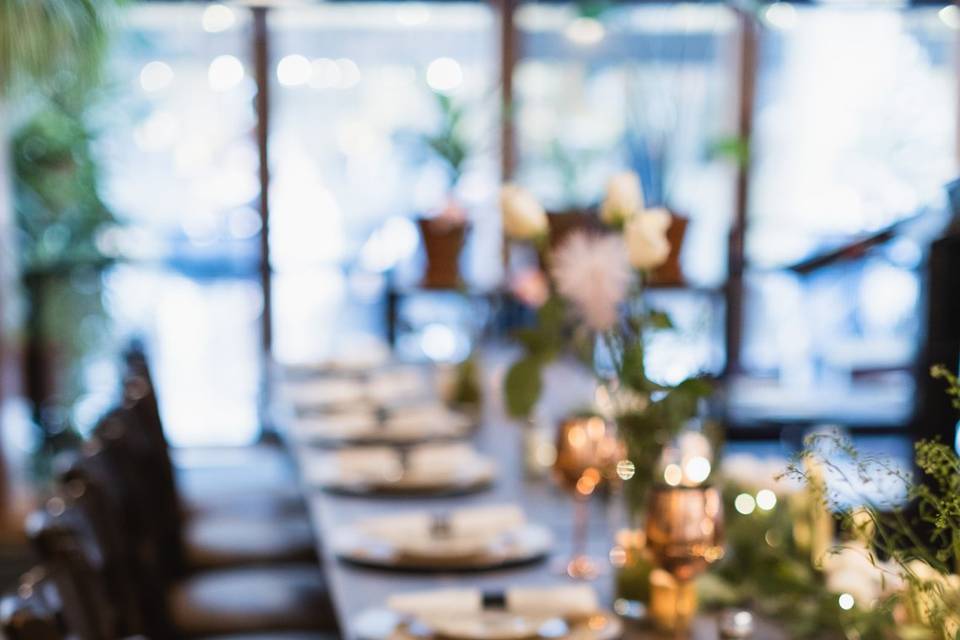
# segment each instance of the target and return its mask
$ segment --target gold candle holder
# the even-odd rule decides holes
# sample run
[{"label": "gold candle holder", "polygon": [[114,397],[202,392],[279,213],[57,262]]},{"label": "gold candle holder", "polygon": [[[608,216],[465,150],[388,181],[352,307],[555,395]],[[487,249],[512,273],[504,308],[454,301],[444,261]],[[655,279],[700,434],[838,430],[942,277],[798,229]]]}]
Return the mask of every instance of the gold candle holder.
[{"label": "gold candle holder", "polygon": [[[657,606],[662,610],[659,615],[653,614],[654,620],[660,619],[671,631],[680,632],[688,629],[696,609],[696,597],[692,581],[723,555],[723,513],[721,496],[718,490],[712,487],[655,486],[650,492],[646,525],[647,547],[656,565],[675,581],[675,588],[668,586],[661,577],[658,590],[651,582],[651,608],[655,597],[659,599]],[[672,606],[673,616],[666,615],[665,610]]]}]

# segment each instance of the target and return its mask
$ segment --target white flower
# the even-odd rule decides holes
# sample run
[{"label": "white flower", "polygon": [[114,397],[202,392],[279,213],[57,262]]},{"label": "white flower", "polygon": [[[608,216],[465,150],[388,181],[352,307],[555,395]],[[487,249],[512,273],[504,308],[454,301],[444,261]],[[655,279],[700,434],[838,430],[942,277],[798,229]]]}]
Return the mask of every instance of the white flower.
[{"label": "white flower", "polygon": [[655,268],[663,264],[669,256],[671,247],[667,237],[667,232],[671,224],[671,215],[663,208],[646,210],[627,221],[624,231],[630,263],[637,269],[648,270]]},{"label": "white flower", "polygon": [[506,184],[501,188],[500,197],[501,210],[504,230],[508,237],[520,240],[529,240],[546,233],[548,222],[545,211],[538,201],[527,190],[512,184]]},{"label": "white flower", "polygon": [[625,299],[632,275],[622,237],[615,235],[595,236],[578,231],[570,234],[559,249],[554,253],[552,274],[556,281],[559,293],[575,305],[589,327],[596,331],[606,331],[613,327],[618,318],[618,306]]},{"label": "white flower", "polygon": [[626,171],[613,176],[608,183],[606,195],[602,204],[600,214],[602,220],[608,224],[616,224],[625,223],[644,208],[644,200],[641,183],[637,174],[631,171]]}]

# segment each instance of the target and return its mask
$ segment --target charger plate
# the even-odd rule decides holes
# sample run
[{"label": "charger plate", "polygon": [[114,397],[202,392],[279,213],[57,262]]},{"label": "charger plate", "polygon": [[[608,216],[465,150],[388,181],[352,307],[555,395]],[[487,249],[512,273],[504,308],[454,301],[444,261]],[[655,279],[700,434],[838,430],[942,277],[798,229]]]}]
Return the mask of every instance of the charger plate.
[{"label": "charger plate", "polygon": [[498,569],[535,562],[544,559],[549,553],[553,544],[553,536],[547,528],[533,523],[528,523],[486,539],[427,537],[406,539],[401,546],[373,535],[359,526],[346,526],[338,530],[332,541],[334,553],[343,561],[364,566],[403,571],[429,572],[446,571],[481,571]]}]

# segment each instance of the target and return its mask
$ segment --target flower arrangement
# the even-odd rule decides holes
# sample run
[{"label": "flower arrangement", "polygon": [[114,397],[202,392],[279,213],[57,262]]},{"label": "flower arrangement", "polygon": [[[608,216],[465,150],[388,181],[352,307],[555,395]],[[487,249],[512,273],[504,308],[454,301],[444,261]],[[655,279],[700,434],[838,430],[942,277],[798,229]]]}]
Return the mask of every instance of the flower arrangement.
[{"label": "flower arrangement", "polygon": [[[960,457],[955,449],[942,443],[926,441],[917,442],[914,461],[918,472],[917,476],[886,458],[861,454],[848,440],[836,434],[819,434],[809,438],[798,462],[790,466],[788,475],[806,481],[824,506],[835,515],[848,541],[834,548],[824,564],[828,571],[839,566],[843,570],[830,576],[835,590],[843,588],[850,608],[865,611],[888,611],[897,626],[897,637],[930,640],[955,640],[960,637]],[[954,405],[960,410],[960,380],[943,366],[934,366],[930,374],[945,380]],[[831,481],[811,477],[810,468],[820,468]]]},{"label": "flower arrangement", "polygon": [[639,177],[627,171],[612,178],[600,208],[597,230],[573,229],[556,248],[550,247],[548,215],[534,196],[516,185],[505,185],[500,193],[504,231],[511,241],[530,245],[537,251],[541,267],[518,278],[514,291],[537,312],[535,325],[516,332],[523,352],[506,374],[504,388],[507,410],[513,417],[528,418],[540,397],[543,367],[564,353],[574,353],[590,366],[609,391],[611,417],[617,421],[635,472],[625,487],[633,505],[639,507],[663,447],[678,432],[684,421],[695,413],[698,400],[711,390],[702,378],[692,377],[675,386],[661,384],[649,378],[644,363],[645,337],[652,331],[673,329],[667,314],[648,307],[643,296],[648,274],[666,260],[671,248],[666,236],[671,217],[662,209],[645,209]]}]

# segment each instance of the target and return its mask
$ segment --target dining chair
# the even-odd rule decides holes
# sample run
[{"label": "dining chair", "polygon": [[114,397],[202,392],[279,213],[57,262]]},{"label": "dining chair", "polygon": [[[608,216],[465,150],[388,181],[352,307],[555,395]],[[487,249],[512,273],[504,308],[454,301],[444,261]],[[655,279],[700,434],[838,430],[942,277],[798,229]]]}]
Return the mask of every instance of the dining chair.
[{"label": "dining chair", "polygon": [[[319,562],[312,527],[305,514],[276,504],[274,509],[264,507],[263,502],[271,502],[270,496],[254,497],[236,502],[233,511],[191,511],[184,508],[168,445],[164,437],[155,395],[146,368],[131,367],[124,379],[124,408],[113,419],[102,422],[104,440],[115,441],[115,448],[125,450],[119,464],[130,466],[130,460],[136,459],[138,467],[151,470],[149,474],[139,474],[135,468],[128,469],[131,481],[154,507],[148,519],[153,521],[151,527],[162,541],[169,567],[182,572],[190,569],[297,561]],[[295,500],[302,505],[302,500],[293,492],[287,503]]]},{"label": "dining chair", "polygon": [[[54,497],[43,510],[32,515],[28,521],[28,534],[44,561],[44,566],[26,574],[16,592],[0,600],[0,625],[7,640],[133,640],[177,638],[202,640],[336,640],[336,634],[316,630],[276,629],[213,635],[198,635],[182,630],[161,632],[146,630],[150,634],[130,633],[109,594],[122,585],[109,585],[112,578],[104,569],[103,557],[110,554],[96,533],[97,527],[87,519],[86,508],[81,508],[70,498]],[[124,588],[135,589],[138,584],[127,584]]]},{"label": "dining chair", "polygon": [[168,482],[176,483],[183,508],[189,513],[231,513],[276,515],[281,514],[302,514],[304,510],[302,498],[296,488],[290,459],[282,447],[267,443],[238,447],[208,447],[176,450],[181,462],[177,464],[177,456],[167,441],[156,395],[156,389],[145,350],[140,342],[133,340],[124,352],[124,380],[125,392],[144,399],[143,410],[144,426],[169,463]]},{"label": "dining chair", "polygon": [[[108,414],[94,431],[112,438],[92,438],[84,453],[61,473],[61,488],[89,525],[75,528],[78,533],[88,532],[89,547],[98,549],[100,575],[104,577],[117,620],[116,626],[127,632],[143,630],[154,639],[225,635],[271,634],[265,637],[297,637],[300,633],[322,638],[337,634],[336,619],[319,566],[314,563],[295,563],[208,570],[184,575],[170,570],[162,541],[151,534],[157,514],[150,499],[142,493],[144,484],[129,475],[131,469],[139,470],[140,479],[151,474],[148,466],[141,462],[135,450],[120,448],[121,416],[130,410],[121,409]],[[122,595],[135,592],[136,609],[124,605]]]},{"label": "dining chair", "polygon": [[5,640],[67,640],[68,630],[62,609],[63,600],[52,581],[43,567],[37,567],[27,572],[20,580],[16,590],[0,598],[0,632]]}]

